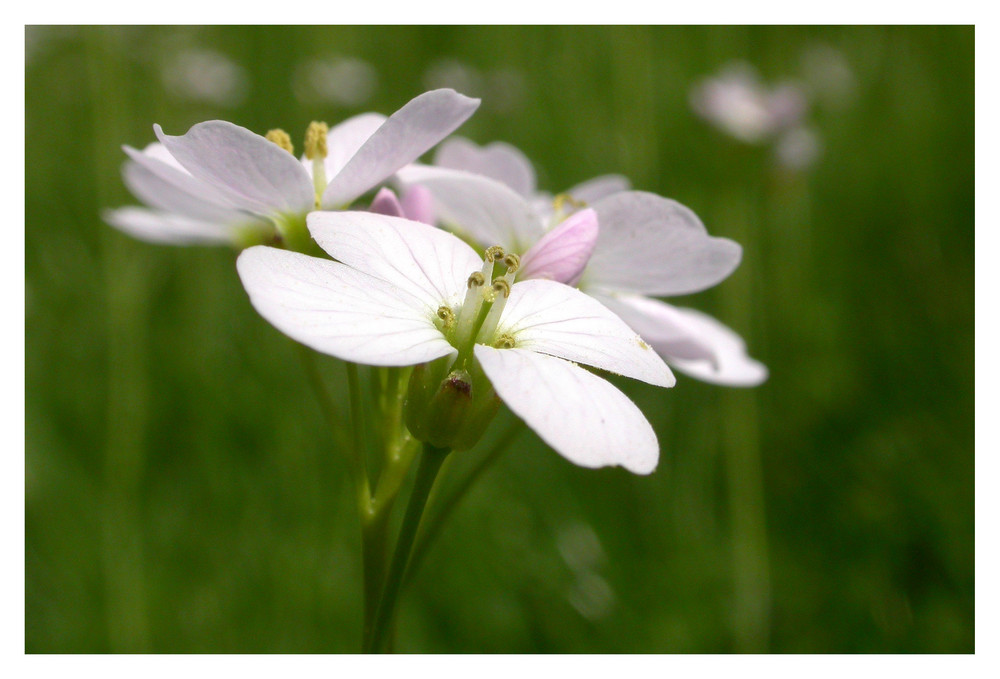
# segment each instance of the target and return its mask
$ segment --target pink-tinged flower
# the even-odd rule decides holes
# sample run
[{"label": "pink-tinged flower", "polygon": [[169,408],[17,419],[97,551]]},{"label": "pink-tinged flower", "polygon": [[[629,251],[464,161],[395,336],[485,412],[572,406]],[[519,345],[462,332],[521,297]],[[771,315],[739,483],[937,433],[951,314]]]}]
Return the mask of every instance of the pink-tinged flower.
[{"label": "pink-tinged flower", "polygon": [[240,255],[237,268],[255,309],[285,334],[321,352],[355,363],[382,366],[409,366],[444,360],[451,375],[484,374],[499,397],[552,447],[575,464],[588,467],[620,465],[636,473],[650,473],[656,466],[659,448],[653,430],[637,407],[614,386],[576,363],[666,387],[675,384],[669,368],[630,328],[600,303],[569,286],[546,280],[514,281],[519,259],[491,247],[485,260],[457,237],[425,224],[368,212],[313,212],[307,220],[314,239],[336,262],[264,246],[250,247]]},{"label": "pink-tinged flower", "polygon": [[436,90],[417,96],[389,118],[372,113],[356,116],[319,135],[315,131],[326,126],[311,126],[304,158],[292,156],[289,136],[275,131],[266,138],[224,120],[199,123],[182,136],[165,135],[158,125],[153,127],[160,142],[140,151],[125,147],[130,157],[123,170],[129,187],[149,208],[125,208],[105,213],[107,222],[145,240],[175,243],[211,242],[237,244],[265,240],[258,235],[286,235],[297,228],[305,236],[304,215],[315,209],[343,209],[391,176],[396,170],[413,161],[453,131],[473,113],[480,102],[449,90]]},{"label": "pink-tinged flower", "polygon": [[[497,243],[510,251],[523,252],[526,272],[544,274],[555,272],[561,281],[574,284],[620,316],[673,367],[701,380],[731,386],[754,386],[766,379],[766,369],[747,355],[742,344],[726,341],[735,334],[717,323],[712,325],[701,322],[704,317],[671,306],[653,297],[689,294],[710,288],[728,277],[738,265],[743,251],[734,241],[710,236],[697,216],[682,204],[650,193],[634,191],[613,191],[547,232],[546,226],[557,219],[539,213],[528,200],[508,186],[481,174],[414,165],[401,170],[397,176],[407,187],[421,185],[431,191],[442,225],[480,244]],[[535,256],[546,266],[528,267]],[[581,228],[596,217],[596,228]],[[561,253],[565,258],[564,267],[557,266]],[[589,254],[580,271],[579,258]]]},{"label": "pink-tinged flower", "polygon": [[697,114],[731,136],[747,143],[755,143],[764,141],[799,124],[805,115],[808,103],[802,88],[789,82],[772,87],[765,86],[754,68],[746,63],[733,63],[724,68],[717,76],[706,78],[691,90],[691,105]]}]

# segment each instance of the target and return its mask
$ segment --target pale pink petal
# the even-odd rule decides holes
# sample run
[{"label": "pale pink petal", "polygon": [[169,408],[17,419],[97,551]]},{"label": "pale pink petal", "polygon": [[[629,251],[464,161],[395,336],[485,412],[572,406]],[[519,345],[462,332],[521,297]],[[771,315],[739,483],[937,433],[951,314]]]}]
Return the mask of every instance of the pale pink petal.
[{"label": "pale pink petal", "polygon": [[412,220],[422,222],[431,225],[435,224],[435,213],[433,197],[429,190],[422,186],[417,185],[410,187],[403,192],[402,202],[403,212],[404,216]]},{"label": "pale pink petal", "polygon": [[148,168],[150,164],[160,162],[156,160],[148,160],[144,163],[127,160],[122,169],[124,182],[134,196],[150,207],[196,220],[225,224],[246,219],[246,214],[211,200],[206,200],[197,192],[190,192],[184,181],[174,182],[163,178],[169,172],[176,173],[179,179],[200,183],[196,179],[164,165],[159,173]]},{"label": "pale pink petal", "polygon": [[632,185],[626,177],[619,175],[603,175],[578,184],[566,191],[574,199],[587,205],[591,205],[608,196],[630,190]]},{"label": "pale pink petal", "polygon": [[383,187],[375,196],[369,209],[374,213],[388,216],[401,217],[405,214],[403,207],[393,191],[387,187]]},{"label": "pale pink petal", "polygon": [[598,216],[600,231],[597,244],[581,283],[581,287],[609,292],[622,291],[651,295],[676,295],[692,293],[711,287],[726,278],[740,263],[742,248],[730,239],[710,237],[699,219],[687,208],[674,201],[647,192],[622,192],[605,198],[593,206]]},{"label": "pale pink petal", "polygon": [[598,233],[598,225],[596,213],[590,208],[574,214],[546,234],[522,256],[518,277],[522,279],[539,278],[552,280],[574,286],[586,267],[597,241]]},{"label": "pale pink petal", "polygon": [[606,306],[617,315],[669,362],[675,359],[697,360],[714,362],[716,358],[714,348],[705,342],[696,334],[692,334],[685,317],[679,309],[662,301],[642,296],[621,294],[607,295],[594,293],[593,297]]},{"label": "pale pink petal", "polygon": [[118,209],[105,211],[101,216],[107,223],[138,239],[154,243],[176,245],[211,244],[234,244],[237,230],[223,224],[192,219],[184,216],[135,207],[126,207]]},{"label": "pale pink petal", "polygon": [[478,175],[462,171],[416,165],[411,165],[401,170],[396,176],[408,188],[418,185],[426,187],[433,195],[436,211],[445,228],[465,236],[485,247],[499,245],[507,250],[520,254],[532,246],[544,233],[541,219],[527,200],[500,182]]},{"label": "pale pink petal", "polygon": [[339,263],[265,246],[256,246],[243,251],[237,261],[239,275],[254,307],[263,317],[288,336],[318,351],[355,363],[383,366],[402,366],[418,364],[444,356],[457,353],[434,324],[434,313],[408,291]]},{"label": "pale pink petal", "polygon": [[363,272],[389,282],[422,300],[433,316],[443,304],[455,305],[464,297],[470,273],[481,269],[483,261],[470,246],[449,233],[419,222],[367,212],[313,212],[306,217],[309,230],[316,242],[334,258]]},{"label": "pale pink petal", "polygon": [[157,136],[173,157],[195,177],[210,184],[239,207],[266,215],[306,212],[313,207],[315,198],[312,183],[308,174],[296,158],[270,141],[246,129],[225,121],[210,121],[195,125],[186,134],[179,136],[165,135],[159,125],[153,126]]},{"label": "pale pink petal", "polygon": [[477,344],[473,352],[497,393],[507,406],[559,454],[575,464],[590,468],[618,465],[637,474],[651,474],[658,462],[659,448],[655,433],[642,413],[629,398],[608,382],[568,361],[523,349],[498,349]]},{"label": "pale pink petal", "polygon": [[530,280],[515,283],[498,325],[497,336],[506,333],[514,339],[516,347],[556,356],[663,387],[673,387],[675,380],[666,364],[636,333],[601,303],[576,289],[556,282],[543,280]]},{"label": "pale pink petal", "polygon": [[402,167],[414,161],[461,125],[478,108],[479,100],[468,98],[448,88],[427,92],[413,99],[386,120],[364,143],[336,176],[331,179],[322,198],[323,206],[330,208],[343,207],[389,177]]},{"label": "pale pink petal", "polygon": [[678,370],[690,376],[703,381],[724,386],[741,387],[752,387],[763,383],[768,377],[768,368],[748,355],[745,343],[740,336],[714,318],[693,309],[679,308],[677,310],[683,317],[689,333],[699,343],[711,347],[714,354],[714,360],[703,360],[665,356],[669,363]]},{"label": "pale pink petal", "polygon": [[535,173],[530,161],[519,149],[503,142],[495,142],[481,147],[463,137],[452,137],[441,144],[435,154],[434,165],[445,168],[465,171],[482,175],[503,183],[517,193],[527,198],[534,194],[536,185]]}]

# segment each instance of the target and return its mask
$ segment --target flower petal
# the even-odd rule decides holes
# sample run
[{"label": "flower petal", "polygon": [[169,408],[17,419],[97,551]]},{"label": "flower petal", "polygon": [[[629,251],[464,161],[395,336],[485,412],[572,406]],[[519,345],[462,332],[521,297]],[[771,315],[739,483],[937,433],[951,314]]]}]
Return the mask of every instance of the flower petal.
[{"label": "flower petal", "polygon": [[236,231],[233,227],[216,222],[201,221],[178,215],[135,207],[126,207],[118,209],[104,211],[101,216],[107,223],[138,239],[153,243],[179,245],[186,244],[234,244]]},{"label": "flower petal", "polygon": [[465,235],[485,247],[500,245],[509,251],[523,253],[544,234],[542,222],[528,201],[500,182],[475,174],[460,171],[424,166],[412,165],[401,170],[396,176],[408,187],[418,185],[426,187],[433,196],[437,213],[449,229]]},{"label": "flower petal", "polygon": [[329,130],[327,137],[328,154],[325,160],[325,169],[327,177],[331,178],[337,175],[364,144],[384,123],[388,119],[384,115],[376,113],[365,113],[350,118],[340,123]]},{"label": "flower petal", "polygon": [[196,201],[232,210],[236,209],[234,204],[213,187],[205,182],[195,178],[175,160],[161,143],[153,142],[140,151],[126,145],[123,149],[133,162],[157,177],[163,182],[171,185]]},{"label": "flower petal", "polygon": [[157,136],[167,149],[193,176],[209,183],[240,207],[265,215],[306,212],[313,207],[315,198],[312,183],[307,172],[295,157],[266,139],[246,129],[225,121],[208,121],[194,126],[183,136],[165,135],[159,125],[153,126]]},{"label": "flower petal", "polygon": [[497,334],[507,333],[513,337],[516,347],[556,356],[664,387],[672,387],[676,381],[666,364],[632,329],[599,302],[576,289],[552,281],[528,280],[514,284],[498,325]]},{"label": "flower petal", "polygon": [[433,195],[424,187],[419,185],[411,187],[404,191],[402,198],[403,215],[407,218],[416,221],[431,225],[435,225]]},{"label": "flower petal", "polygon": [[482,175],[503,183],[517,193],[527,198],[534,194],[536,186],[535,172],[529,159],[517,148],[503,142],[494,142],[488,145],[480,146],[462,137],[452,137],[441,144],[435,154],[434,165],[439,167],[465,171]]},{"label": "flower petal", "polygon": [[478,108],[479,100],[466,97],[450,89],[440,89],[424,93],[413,99],[386,120],[364,143],[328,185],[322,199],[323,206],[334,208],[346,205],[393,174],[402,167],[414,161],[462,124]]},{"label": "flower petal", "polygon": [[442,304],[456,305],[464,296],[469,275],[482,268],[483,260],[470,247],[451,234],[425,224],[400,218],[365,212],[313,212],[306,217],[309,230],[316,242],[334,258],[358,270],[386,281],[416,296],[429,308],[432,316]]},{"label": "flower petal", "polygon": [[254,307],[263,317],[288,336],[318,351],[355,363],[383,366],[402,366],[418,364],[457,352],[434,325],[432,311],[405,290],[339,263],[264,246],[256,246],[243,251],[237,261],[238,272]]},{"label": "flower petal", "polygon": [[[161,173],[149,169],[147,164],[134,161],[127,161],[122,168],[124,182],[134,196],[150,207],[197,220],[223,224],[247,220],[247,215],[217,202],[205,199],[196,193],[189,192],[183,185],[188,180],[194,183],[201,183],[194,178],[170,167],[163,165]],[[164,179],[164,175],[169,172],[175,173],[181,181],[177,183]],[[161,161],[151,160],[147,163],[158,163]]]},{"label": "flower petal", "polygon": [[607,295],[594,293],[593,296],[617,315],[624,321],[659,353],[668,363],[676,359],[680,359],[715,362],[716,358],[714,347],[703,342],[696,334],[692,334],[684,316],[679,309],[659,300],[637,295]]},{"label": "flower petal", "polygon": [[376,195],[369,208],[371,212],[378,214],[389,216],[402,217],[404,213],[403,207],[393,191],[387,187],[383,187]]},{"label": "flower petal", "polygon": [[694,359],[665,356],[673,367],[690,376],[709,383],[734,387],[752,387],[763,383],[768,377],[767,367],[747,354],[745,343],[739,335],[715,319],[694,309],[676,308],[686,324],[688,333],[700,343],[711,348],[714,354],[714,360]]},{"label": "flower petal", "polygon": [[565,192],[578,201],[591,205],[608,196],[630,190],[632,184],[626,177],[619,175],[602,175],[578,184]]},{"label": "flower petal", "polygon": [[607,381],[568,361],[523,349],[497,349],[477,344],[474,350],[476,357],[500,398],[553,449],[574,464],[591,468],[619,465],[637,474],[648,474],[654,470],[658,462],[659,448],[655,433],[642,413],[629,398]]},{"label": "flower petal", "polygon": [[597,245],[581,283],[581,287],[599,289],[610,292],[625,291],[651,295],[678,295],[696,292],[715,285],[732,273],[741,260],[742,248],[730,239],[710,237],[699,219],[687,208],[674,201],[647,192],[624,192],[607,197],[593,206],[598,215],[600,230]]},{"label": "flower petal", "polygon": [[540,278],[573,285],[578,281],[587,264],[596,244],[598,233],[598,225],[596,213],[591,209],[586,209],[572,215],[546,234],[523,255],[518,276],[523,279]]}]

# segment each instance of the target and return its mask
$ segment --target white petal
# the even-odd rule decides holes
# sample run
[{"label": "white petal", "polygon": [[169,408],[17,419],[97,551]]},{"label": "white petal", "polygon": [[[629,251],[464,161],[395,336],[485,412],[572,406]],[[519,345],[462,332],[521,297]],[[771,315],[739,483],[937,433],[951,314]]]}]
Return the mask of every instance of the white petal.
[{"label": "white petal", "polygon": [[452,137],[441,144],[435,154],[434,165],[444,168],[466,171],[482,175],[503,183],[517,193],[527,198],[534,194],[536,185],[535,172],[529,159],[517,148],[503,142],[495,142],[481,147],[463,137]]},{"label": "white petal", "polygon": [[171,185],[197,202],[235,211],[235,205],[211,185],[194,177],[173,158],[162,144],[154,142],[141,151],[123,145],[123,149],[133,162],[157,177],[163,182]]},{"label": "white petal", "polygon": [[406,186],[423,185],[433,194],[436,212],[446,227],[468,237],[485,247],[499,245],[510,251],[524,254],[544,233],[542,222],[528,201],[503,184],[480,175],[454,170],[413,165],[401,170],[397,176]]},{"label": "white petal", "polygon": [[522,349],[497,349],[477,344],[474,350],[476,357],[501,399],[556,452],[575,464],[591,468],[619,465],[637,474],[648,474],[654,470],[658,462],[659,448],[655,434],[646,418],[630,399],[607,381],[568,361]]},{"label": "white petal", "polygon": [[478,108],[479,100],[466,97],[450,89],[440,89],[424,93],[413,99],[386,120],[364,143],[336,176],[332,178],[322,198],[323,205],[332,208],[346,205],[393,174],[402,167],[414,161],[460,126]]},{"label": "white petal", "polygon": [[233,228],[219,223],[200,221],[177,215],[141,208],[128,207],[106,211],[101,215],[106,222],[136,238],[153,243],[178,245],[189,244],[234,244],[236,233]]},{"label": "white petal", "polygon": [[578,201],[591,205],[604,198],[613,194],[628,191],[631,187],[631,183],[626,177],[619,175],[604,175],[582,182],[565,192]]},{"label": "white petal", "polygon": [[264,246],[256,246],[243,251],[237,261],[238,272],[254,307],[263,317],[288,336],[318,351],[355,363],[383,366],[401,366],[417,364],[456,352],[432,323],[436,309],[430,310],[416,298],[388,283],[339,263]]},{"label": "white petal", "polygon": [[733,241],[709,236],[699,219],[687,208],[674,201],[647,192],[625,192],[610,196],[592,205],[598,215],[600,230],[597,244],[580,286],[598,288],[607,291],[625,291],[651,295],[676,295],[696,292],[715,285],[732,273],[741,260],[742,248]]},{"label": "white petal", "polygon": [[514,338],[517,347],[560,357],[660,386],[672,387],[675,380],[667,365],[633,330],[598,301],[571,287],[548,280],[529,280],[514,284],[498,326],[498,333],[508,333]]},{"label": "white petal", "polygon": [[401,218],[365,212],[313,212],[306,217],[309,230],[316,242],[334,258],[369,275],[385,280],[419,298],[434,314],[440,306],[457,304],[464,296],[469,275],[482,268],[483,260],[467,245],[454,236],[435,227]]},{"label": "white petal", "polygon": [[195,125],[183,136],[167,136],[158,125],[153,126],[157,136],[167,149],[192,175],[209,183],[240,207],[267,215],[282,213],[304,213],[313,207],[315,198],[312,183],[307,172],[296,158],[270,141],[246,129],[224,121],[210,121]]},{"label": "white petal", "polygon": [[[144,164],[134,161],[127,161],[122,168],[124,182],[135,197],[151,207],[197,220],[224,224],[248,219],[246,215],[232,208],[221,205],[217,202],[206,200],[173,182],[165,180],[162,174],[152,171]],[[172,168],[164,166],[165,171],[180,173]],[[192,177],[186,176],[192,182],[199,182]],[[150,160],[151,164],[160,162],[155,160]]]},{"label": "white petal", "polygon": [[382,125],[387,120],[386,116],[376,113],[364,113],[348,119],[330,129],[327,138],[328,155],[325,160],[325,168],[328,179],[336,176],[361,147]]},{"label": "white petal", "polygon": [[739,335],[715,319],[696,310],[685,308],[675,309],[683,318],[689,334],[702,344],[711,347],[714,354],[714,360],[703,360],[665,356],[672,366],[691,377],[714,384],[736,387],[752,387],[763,383],[768,377],[767,367],[749,356],[744,342]]},{"label": "white petal", "polygon": [[682,359],[714,362],[716,358],[714,347],[706,343],[696,334],[692,334],[686,318],[679,309],[659,300],[637,295],[606,295],[594,293],[594,297],[616,314],[656,350],[668,362],[677,359]]}]

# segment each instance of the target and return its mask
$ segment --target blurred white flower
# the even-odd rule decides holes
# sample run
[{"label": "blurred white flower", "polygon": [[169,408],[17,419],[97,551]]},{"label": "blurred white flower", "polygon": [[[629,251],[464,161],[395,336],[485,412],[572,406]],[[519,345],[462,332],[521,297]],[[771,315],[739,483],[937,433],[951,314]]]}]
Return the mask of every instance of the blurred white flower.
[{"label": "blurred white flower", "polygon": [[181,98],[204,102],[219,106],[230,107],[237,106],[245,100],[249,87],[249,80],[246,70],[224,54],[213,50],[201,48],[188,48],[179,51],[169,57],[162,65],[161,73],[166,89],[172,94]]},{"label": "blurred white flower", "polygon": [[802,55],[802,66],[803,80],[811,95],[817,102],[833,110],[839,110],[847,107],[855,100],[857,85],[855,74],[843,53],[829,45],[817,44],[806,49]]},{"label": "blurred white flower", "polygon": [[807,111],[807,100],[800,86],[790,83],[784,83],[772,88],[764,85],[755,69],[747,63],[738,62],[725,66],[718,75],[704,79],[692,89],[690,99],[692,107],[698,115],[733,137],[748,143],[759,143],[771,138],[781,131],[797,125]]},{"label": "blurred white flower", "polygon": [[[484,374],[499,397],[556,451],[575,464],[587,467],[618,465],[641,475],[652,472],[658,461],[658,444],[651,426],[633,402],[611,384],[576,363],[666,387],[675,384],[669,369],[649,347],[614,314],[580,291],[545,279],[514,282],[518,259],[490,249],[484,261],[470,246],[447,232],[425,224],[369,212],[313,212],[307,219],[312,237],[336,262],[264,246],[246,249],[238,259],[238,272],[256,310],[285,334],[314,349],[350,362],[381,366],[409,366],[447,358],[448,382],[461,381],[463,392],[474,397],[475,374]],[[500,257],[507,268],[503,275],[493,276]]]},{"label": "blurred white flower", "polygon": [[775,154],[780,164],[789,169],[798,171],[805,169],[813,164],[821,154],[822,148],[818,135],[812,130],[804,126],[800,126],[786,132],[780,136],[775,146]]},{"label": "blurred white flower", "polygon": [[[369,101],[376,91],[378,83],[378,74],[376,68],[368,62],[358,58],[334,56],[330,57],[309,59],[297,65],[293,80],[293,90],[298,99],[305,103],[330,103],[345,107],[358,107]],[[467,91],[460,88],[453,88],[462,91]]]},{"label": "blurred white flower", "polygon": [[431,89],[446,87],[469,93],[470,96],[483,96],[485,88],[482,74],[474,67],[454,59],[443,59],[432,62],[423,75],[423,83],[426,88]]}]

